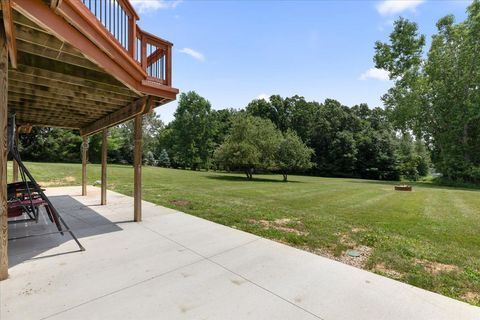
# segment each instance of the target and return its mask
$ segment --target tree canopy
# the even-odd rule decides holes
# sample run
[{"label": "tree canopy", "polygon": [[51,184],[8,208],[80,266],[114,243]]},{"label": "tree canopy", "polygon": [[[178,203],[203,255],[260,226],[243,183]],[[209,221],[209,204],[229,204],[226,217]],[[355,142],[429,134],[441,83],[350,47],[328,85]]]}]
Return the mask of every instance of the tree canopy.
[{"label": "tree canopy", "polygon": [[465,21],[456,24],[454,17],[450,15],[441,18],[437,23],[437,33],[433,35],[429,53],[424,57],[425,36],[419,34],[417,25],[405,19],[400,19],[396,21],[388,43],[377,42],[375,46],[376,53],[374,59],[377,67],[388,71],[394,85],[383,98],[394,127],[405,132],[412,131],[419,139],[424,139],[432,154],[432,160],[437,170],[449,179],[471,182],[480,182],[480,113],[480,0],[474,0],[467,10],[468,15]]},{"label": "tree canopy", "polygon": [[280,140],[279,132],[270,120],[252,116],[245,114],[240,114],[233,119],[231,128],[224,141],[215,152],[215,159],[218,164],[224,168],[232,170],[240,170],[244,171],[248,179],[252,179],[253,171],[260,169],[268,170],[275,168],[275,158]]}]

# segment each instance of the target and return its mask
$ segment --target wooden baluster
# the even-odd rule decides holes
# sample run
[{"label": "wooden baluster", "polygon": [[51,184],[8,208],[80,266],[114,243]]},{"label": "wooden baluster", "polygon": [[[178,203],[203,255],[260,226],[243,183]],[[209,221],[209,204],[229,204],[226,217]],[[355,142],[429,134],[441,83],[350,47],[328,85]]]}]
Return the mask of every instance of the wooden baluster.
[{"label": "wooden baluster", "polygon": [[135,59],[136,45],[136,34],[135,30],[136,24],[133,17],[129,15],[128,20],[128,46],[127,46],[130,56]]},{"label": "wooden baluster", "polygon": [[146,44],[146,38],[142,33],[141,38],[141,63],[142,69],[146,71],[147,69],[147,59]]}]

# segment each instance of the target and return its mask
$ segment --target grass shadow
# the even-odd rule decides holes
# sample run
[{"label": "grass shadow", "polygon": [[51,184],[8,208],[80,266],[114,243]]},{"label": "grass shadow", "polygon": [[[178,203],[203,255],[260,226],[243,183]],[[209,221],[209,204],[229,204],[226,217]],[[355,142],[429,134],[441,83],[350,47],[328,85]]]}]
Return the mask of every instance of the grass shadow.
[{"label": "grass shadow", "polygon": [[224,174],[222,175],[209,175],[205,177],[208,179],[218,180],[222,181],[241,182],[270,182],[287,184],[290,183],[304,183],[301,181],[292,181],[284,182],[281,176],[278,179],[260,178],[254,176],[252,180],[249,180],[245,177],[237,175],[232,175]]}]

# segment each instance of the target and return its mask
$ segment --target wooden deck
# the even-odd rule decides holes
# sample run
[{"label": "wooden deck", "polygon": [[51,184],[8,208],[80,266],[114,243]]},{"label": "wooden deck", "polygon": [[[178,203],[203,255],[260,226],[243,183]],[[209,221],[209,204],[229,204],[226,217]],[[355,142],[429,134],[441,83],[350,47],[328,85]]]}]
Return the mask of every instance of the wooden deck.
[{"label": "wooden deck", "polygon": [[16,112],[18,124],[32,126],[51,126],[80,129],[86,135],[99,131],[104,128],[126,120],[138,114],[149,112],[152,108],[174,100],[178,90],[171,87],[171,43],[140,30],[136,25],[138,17],[128,1],[109,1],[105,0],[89,1],[72,0],[52,1],[28,0],[15,0],[11,2],[12,9],[13,31],[17,50],[16,54],[17,66],[9,70],[9,112]]},{"label": "wooden deck", "polygon": [[[8,237],[6,188],[7,138],[7,114],[15,114],[17,126],[27,133],[32,126],[71,128],[78,129],[83,137],[82,151],[83,175],[82,185],[86,195],[86,175],[88,136],[101,131],[103,135],[102,170],[102,205],[106,204],[106,160],[107,128],[131,119],[135,119],[134,146],[134,221],[141,221],[141,193],[142,115],[151,112],[154,108],[176,99],[178,92],[172,85],[172,43],[142,30],[137,25],[139,17],[128,0],[0,0],[0,219],[0,281],[8,277]],[[18,166],[14,166],[13,176],[18,178]]]}]

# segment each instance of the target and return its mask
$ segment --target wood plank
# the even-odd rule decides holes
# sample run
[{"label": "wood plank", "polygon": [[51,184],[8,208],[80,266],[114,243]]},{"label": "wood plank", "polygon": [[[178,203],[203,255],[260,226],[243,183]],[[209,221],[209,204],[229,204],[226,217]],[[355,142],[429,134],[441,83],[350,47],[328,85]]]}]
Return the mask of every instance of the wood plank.
[{"label": "wood plank", "polygon": [[76,102],[69,103],[63,100],[50,98],[40,97],[34,95],[22,93],[17,93],[13,90],[9,90],[9,102],[24,103],[26,108],[28,108],[30,103],[31,104],[42,106],[45,106],[48,110],[60,107],[65,109],[65,111],[70,111],[78,115],[83,116],[95,116],[98,118],[102,117],[113,111],[108,109],[98,108],[96,111],[93,106],[89,104],[80,104],[75,106],[71,105]]},{"label": "wood plank", "polygon": [[10,0],[0,0],[3,18],[4,28],[4,33],[6,37],[6,42],[9,56],[12,67],[15,68],[17,67],[17,53],[15,37],[15,28],[13,22],[12,9]]},{"label": "wood plank", "polygon": [[57,81],[64,82],[71,85],[80,86],[86,88],[94,88],[105,91],[123,95],[129,97],[138,97],[140,96],[127,88],[123,86],[116,86],[103,83],[92,80],[66,75],[62,73],[54,72],[33,66],[22,65],[18,65],[17,71],[10,71],[10,73],[15,74],[27,74],[43,79],[49,79],[53,81]]},{"label": "wood plank", "polygon": [[46,31],[37,24],[23,15],[19,12],[15,10],[13,10],[13,18],[14,22],[16,25],[20,24],[30,28],[34,28],[40,31]]},{"label": "wood plank", "polygon": [[101,119],[81,129],[81,135],[90,135],[105,129],[133,118],[133,117],[144,112],[147,104],[148,97],[142,97],[129,105],[108,115]]},{"label": "wood plank", "polygon": [[106,205],[107,201],[107,159],[108,153],[107,155],[108,147],[108,131],[109,130],[105,129],[102,132],[102,142],[101,161],[102,165],[101,170],[101,205]]},{"label": "wood plank", "polygon": [[[107,112],[115,111],[129,103],[130,102],[121,102],[108,99],[110,98],[92,96],[85,93],[77,92],[73,92],[63,89],[59,89],[55,92],[55,88],[38,85],[30,84],[22,86],[22,83],[16,80],[9,81],[9,91],[13,93],[29,95],[38,98],[39,101],[44,98],[59,101],[63,101],[63,103],[72,105],[72,108],[79,108],[84,107],[88,109],[92,109],[92,107],[97,106],[96,111],[103,110]],[[75,104],[78,103],[78,106]]]},{"label": "wood plank", "polygon": [[88,137],[84,135],[81,148],[82,168],[82,196],[86,196],[87,194],[87,166],[88,146]]},{"label": "wood plank", "polygon": [[28,39],[32,38],[28,35],[32,32],[27,30],[32,29],[37,32],[42,33],[41,38],[35,43],[49,43],[49,47],[54,48],[60,49],[64,52],[78,57],[88,59],[84,54],[73,46],[68,43],[61,40],[57,38],[51,33],[46,30],[17,11],[13,11],[13,18],[16,34],[17,39]]},{"label": "wood plank", "polygon": [[0,264],[0,280],[8,279],[8,243],[7,190],[7,138],[8,108],[7,104],[8,98],[8,54],[7,41],[3,24],[0,23],[0,182]]},{"label": "wood plank", "polygon": [[70,46],[63,41],[57,38],[51,34],[44,30],[39,27],[37,28],[20,24],[15,21],[16,35],[17,39],[30,43],[36,44],[40,46],[52,49],[56,51],[62,51],[75,56],[78,58],[85,58],[81,52]]},{"label": "wood plank", "polygon": [[36,121],[34,125],[30,122],[19,121],[17,118],[15,121],[23,127],[31,128],[36,127],[43,127],[58,128],[67,129],[78,130],[78,127],[66,126],[59,125],[50,123],[51,122],[44,122]]},{"label": "wood plank", "polygon": [[134,189],[133,193],[134,199],[134,221],[139,223],[142,219],[142,203],[141,205],[142,197],[141,187],[142,181],[141,177],[142,161],[142,114],[135,116],[134,127]]},{"label": "wood plank", "polygon": [[9,108],[13,112],[24,115],[29,115],[43,117],[55,117],[58,119],[66,120],[70,120],[77,123],[89,123],[96,120],[99,116],[83,114],[76,112],[72,110],[70,114],[59,109],[64,106],[60,105],[56,108],[55,105],[49,105],[38,103],[31,103],[19,102],[13,101],[9,99]]},{"label": "wood plank", "polygon": [[80,57],[66,53],[61,50],[52,49],[47,46],[43,46],[36,43],[28,42],[17,37],[17,45],[18,51],[32,54],[41,56],[46,58],[53,59],[70,64],[81,67],[97,71],[103,72],[100,68],[90,61],[83,57]]},{"label": "wood plank", "polygon": [[20,64],[39,68],[53,72],[67,75],[99,82],[116,86],[122,86],[122,84],[108,73],[103,72],[69,64],[53,59],[43,57],[25,52],[18,52],[18,64]]},{"label": "wood plank", "polygon": [[37,103],[30,103],[22,101],[23,102],[12,101],[9,97],[8,102],[10,111],[16,112],[19,117],[21,116],[23,120],[28,116],[34,119],[42,119],[63,120],[69,122],[78,126],[81,125],[90,123],[102,116],[89,115],[87,114],[82,114],[73,110],[69,113],[64,112],[67,110],[61,110],[62,106],[55,107],[54,105],[48,105]]},{"label": "wood plank", "polygon": [[95,97],[99,96],[102,97],[107,97],[112,100],[111,103],[116,104],[124,104],[129,103],[135,100],[139,96],[132,96],[126,95],[119,93],[106,90],[100,89],[96,87],[89,87],[81,85],[68,83],[67,82],[56,79],[49,78],[36,76],[11,70],[9,73],[9,81],[14,81],[24,83],[26,84],[39,85],[52,88],[57,88],[61,86],[64,89],[76,92],[85,93],[93,97],[96,102]]}]

